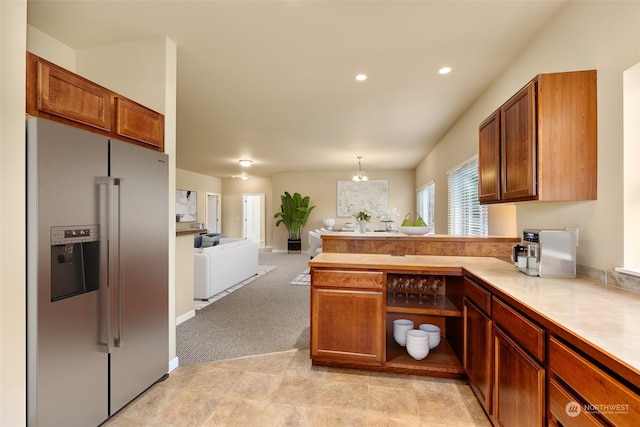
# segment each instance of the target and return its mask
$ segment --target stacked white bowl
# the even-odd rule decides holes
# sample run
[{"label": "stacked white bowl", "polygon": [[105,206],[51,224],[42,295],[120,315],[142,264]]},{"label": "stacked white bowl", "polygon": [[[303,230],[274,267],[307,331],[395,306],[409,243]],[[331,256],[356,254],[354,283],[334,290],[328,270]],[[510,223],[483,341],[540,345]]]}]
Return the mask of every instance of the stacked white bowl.
[{"label": "stacked white bowl", "polygon": [[414,326],[414,322],[410,320],[406,319],[395,319],[394,322],[394,338],[397,343],[402,346],[405,346],[407,341],[407,331],[413,330]]},{"label": "stacked white bowl", "polygon": [[429,349],[433,349],[438,346],[441,340],[441,331],[439,327],[435,325],[431,324],[421,324],[418,329],[428,333],[429,337]]},{"label": "stacked white bowl", "polygon": [[414,359],[418,360],[422,360],[428,355],[429,351],[429,333],[425,331],[421,330],[416,330],[414,329],[407,332],[407,338],[406,347],[407,351]]}]

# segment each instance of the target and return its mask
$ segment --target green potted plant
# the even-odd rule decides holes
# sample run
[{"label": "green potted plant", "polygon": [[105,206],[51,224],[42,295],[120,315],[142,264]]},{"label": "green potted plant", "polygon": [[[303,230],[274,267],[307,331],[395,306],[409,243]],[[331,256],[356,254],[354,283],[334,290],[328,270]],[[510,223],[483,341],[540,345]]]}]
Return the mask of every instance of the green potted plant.
[{"label": "green potted plant", "polygon": [[283,224],[289,233],[288,242],[288,253],[301,253],[301,231],[306,224],[311,212],[316,206],[309,206],[310,196],[303,197],[297,192],[292,195],[286,191],[281,197],[281,201],[280,212],[275,213],[274,218],[278,218],[276,226]]}]

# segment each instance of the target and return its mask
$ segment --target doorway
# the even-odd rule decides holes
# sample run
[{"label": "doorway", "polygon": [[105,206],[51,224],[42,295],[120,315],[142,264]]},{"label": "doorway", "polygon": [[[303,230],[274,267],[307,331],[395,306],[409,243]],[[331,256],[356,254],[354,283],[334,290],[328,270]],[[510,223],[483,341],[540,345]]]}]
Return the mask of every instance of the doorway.
[{"label": "doorway", "polygon": [[243,238],[251,241],[257,243],[259,248],[264,247],[265,219],[265,193],[243,193]]},{"label": "doorway", "polygon": [[220,219],[221,217],[221,211],[220,194],[212,193],[206,193],[207,200],[206,207],[206,222],[205,227],[209,233],[220,233],[222,228]]}]

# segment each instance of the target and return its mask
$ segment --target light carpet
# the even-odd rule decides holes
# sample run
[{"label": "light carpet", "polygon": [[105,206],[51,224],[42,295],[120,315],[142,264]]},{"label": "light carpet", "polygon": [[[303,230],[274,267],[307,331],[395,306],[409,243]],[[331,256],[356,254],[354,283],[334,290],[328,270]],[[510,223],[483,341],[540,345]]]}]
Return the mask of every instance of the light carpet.
[{"label": "light carpet", "polygon": [[241,282],[213,296],[207,300],[194,300],[194,309],[199,310],[206,307],[212,303],[224,297],[248,284],[277,267],[278,266],[259,265],[257,274],[248,278]]},{"label": "light carpet", "polygon": [[309,349],[310,301],[310,289],[306,286],[292,286],[288,284],[308,266],[309,254],[292,254],[264,252],[260,251],[259,256],[260,265],[268,265],[277,267],[196,312],[194,317],[177,326],[176,331],[176,347],[180,365],[188,365],[247,356],[251,356],[295,349]]}]

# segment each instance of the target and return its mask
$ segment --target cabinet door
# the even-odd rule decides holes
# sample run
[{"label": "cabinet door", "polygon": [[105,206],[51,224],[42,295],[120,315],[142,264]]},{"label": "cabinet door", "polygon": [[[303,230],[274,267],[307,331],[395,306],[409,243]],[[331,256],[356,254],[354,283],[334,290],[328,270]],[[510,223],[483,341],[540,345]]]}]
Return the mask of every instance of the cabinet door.
[{"label": "cabinet door", "polygon": [[517,426],[521,427],[530,426],[538,427],[544,425],[545,415],[545,373],[543,368],[528,355],[498,327],[494,327],[494,349],[495,353],[493,418],[495,425],[508,426]]},{"label": "cabinet door", "polygon": [[535,89],[536,83],[535,79],[503,105],[500,110],[501,118],[502,184],[502,199],[506,200],[523,199],[521,200],[533,199],[537,194],[537,184],[536,180],[537,166]]},{"label": "cabinet door", "polygon": [[127,137],[157,147],[160,151],[164,151],[164,116],[143,106],[122,97],[116,97],[116,133],[121,136]]},{"label": "cabinet door", "polygon": [[492,384],[491,371],[492,363],[492,339],[491,335],[492,329],[492,322],[485,314],[470,301],[465,297],[463,306],[464,324],[464,348],[463,365],[472,389],[485,409],[488,414],[491,414]]},{"label": "cabinet door", "polygon": [[480,125],[479,130],[479,166],[478,181],[479,185],[478,194],[480,203],[488,203],[500,200],[500,191],[501,177],[500,173],[501,163],[500,158],[501,154],[500,149],[500,110],[495,112]]},{"label": "cabinet door", "polygon": [[111,99],[109,90],[43,60],[30,57],[30,65],[35,61],[35,66],[31,66],[31,73],[35,72],[35,76],[31,75],[26,78],[35,80],[35,106],[28,102],[27,111],[34,115],[37,115],[41,112],[82,124],[98,129],[108,131],[111,126]]},{"label": "cabinet door", "polygon": [[311,358],[340,362],[355,362],[373,365],[380,365],[383,359],[383,316],[384,310],[382,292],[372,291],[358,291],[335,289],[312,289],[311,296]]}]

